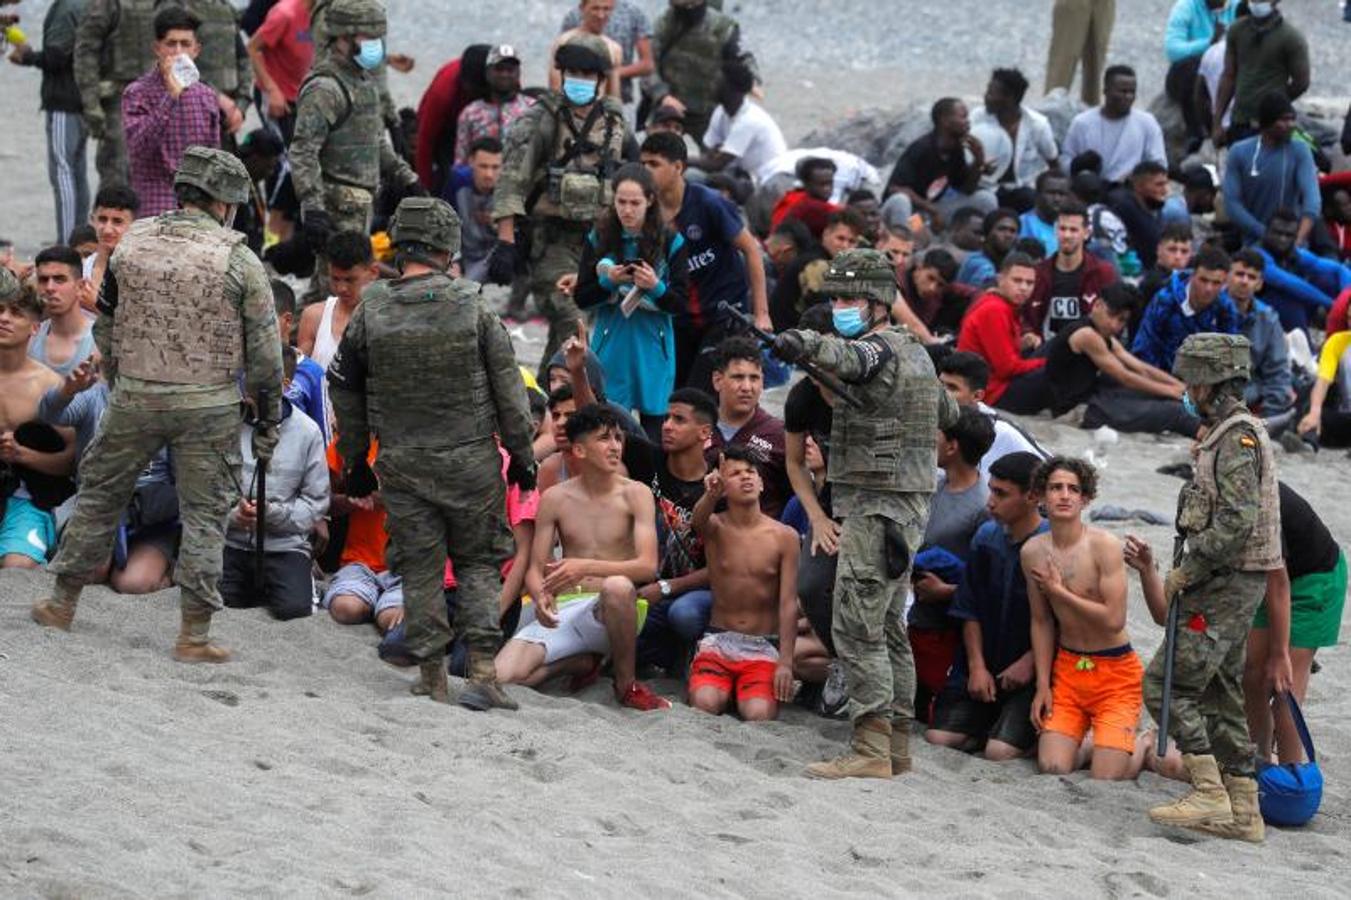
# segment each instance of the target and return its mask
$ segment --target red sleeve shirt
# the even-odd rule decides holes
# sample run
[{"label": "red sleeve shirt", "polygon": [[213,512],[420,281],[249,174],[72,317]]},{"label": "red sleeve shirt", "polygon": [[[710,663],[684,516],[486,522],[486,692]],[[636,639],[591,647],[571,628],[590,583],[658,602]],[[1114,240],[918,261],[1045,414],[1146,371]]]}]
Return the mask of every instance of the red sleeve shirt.
[{"label": "red sleeve shirt", "polygon": [[1017,309],[1001,295],[993,291],[985,294],[969,310],[962,322],[957,345],[957,350],[977,353],[989,364],[991,371],[984,401],[992,405],[997,402],[1013,378],[1043,367],[1047,361],[1043,358],[1027,359],[1022,357],[1020,351],[1021,330]]},{"label": "red sleeve shirt", "polygon": [[288,102],[295,103],[301,85],[313,62],[314,47],[310,29],[310,15],[307,5],[301,0],[283,0],[269,11],[263,23],[253,36],[258,43],[268,73],[276,83]]}]

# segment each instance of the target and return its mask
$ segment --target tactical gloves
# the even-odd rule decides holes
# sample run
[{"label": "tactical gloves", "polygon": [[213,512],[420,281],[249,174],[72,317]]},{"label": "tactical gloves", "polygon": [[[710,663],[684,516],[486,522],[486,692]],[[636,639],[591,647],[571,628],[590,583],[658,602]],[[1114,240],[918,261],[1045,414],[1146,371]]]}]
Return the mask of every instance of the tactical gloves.
[{"label": "tactical gloves", "polygon": [[502,285],[509,285],[514,279],[518,266],[518,252],[515,244],[502,241],[498,241],[491,252],[488,263],[488,274],[490,283]]}]

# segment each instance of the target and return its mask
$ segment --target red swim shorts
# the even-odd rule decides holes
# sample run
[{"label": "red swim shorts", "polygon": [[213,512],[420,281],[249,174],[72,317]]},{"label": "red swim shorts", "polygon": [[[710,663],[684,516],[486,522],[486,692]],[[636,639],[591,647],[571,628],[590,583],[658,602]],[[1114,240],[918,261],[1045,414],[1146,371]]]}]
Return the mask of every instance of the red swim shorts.
[{"label": "red swim shorts", "polygon": [[730,660],[715,650],[702,650],[692,659],[688,688],[690,694],[702,687],[712,687],[729,696],[735,692],[735,699],[739,702],[751,699],[775,700],[773,685],[777,665],[776,661],[762,658],[745,660]]}]

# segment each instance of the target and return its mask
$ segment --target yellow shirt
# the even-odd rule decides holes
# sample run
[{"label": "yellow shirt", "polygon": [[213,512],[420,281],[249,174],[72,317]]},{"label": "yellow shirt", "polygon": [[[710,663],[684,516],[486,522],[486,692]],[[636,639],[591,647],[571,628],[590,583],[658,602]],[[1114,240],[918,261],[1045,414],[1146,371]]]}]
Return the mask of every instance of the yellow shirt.
[{"label": "yellow shirt", "polygon": [[1335,379],[1341,359],[1351,345],[1351,331],[1342,331],[1329,336],[1325,341],[1319,357],[1318,370],[1318,379],[1329,382]]}]

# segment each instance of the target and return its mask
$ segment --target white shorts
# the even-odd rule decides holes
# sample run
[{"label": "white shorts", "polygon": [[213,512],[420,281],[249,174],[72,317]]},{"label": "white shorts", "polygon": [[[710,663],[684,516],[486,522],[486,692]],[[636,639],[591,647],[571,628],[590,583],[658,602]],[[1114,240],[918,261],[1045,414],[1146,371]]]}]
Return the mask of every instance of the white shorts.
[{"label": "white shorts", "polygon": [[547,628],[538,621],[526,625],[515,634],[513,639],[541,645],[545,648],[545,664],[581,654],[609,655],[610,643],[605,626],[597,617],[599,598],[598,593],[567,601],[558,611],[560,623],[554,628]]}]

